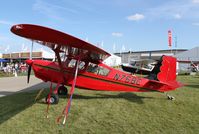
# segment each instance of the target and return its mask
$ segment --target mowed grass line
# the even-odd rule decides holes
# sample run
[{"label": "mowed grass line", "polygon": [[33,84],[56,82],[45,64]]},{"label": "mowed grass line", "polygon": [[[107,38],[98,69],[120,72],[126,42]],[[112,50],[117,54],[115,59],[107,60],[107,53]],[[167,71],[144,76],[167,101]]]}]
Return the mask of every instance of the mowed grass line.
[{"label": "mowed grass line", "polygon": [[186,84],[186,86],[168,93],[177,99],[174,101],[170,101],[162,94],[153,92],[147,93],[137,93],[115,92],[107,92],[83,90],[76,89],[72,103],[71,109],[65,126],[56,124],[56,119],[60,114],[67,102],[66,97],[61,97],[58,105],[51,105],[49,111],[49,119],[45,118],[47,104],[44,104],[43,98],[48,94],[48,88],[42,95],[39,101],[35,102],[33,101],[38,91],[33,91],[18,93],[8,96],[0,98],[0,133],[5,134],[10,134],[43,133],[96,133],[130,133],[128,134],[137,133],[178,133],[182,134],[199,133],[199,76],[179,76],[178,80]]}]

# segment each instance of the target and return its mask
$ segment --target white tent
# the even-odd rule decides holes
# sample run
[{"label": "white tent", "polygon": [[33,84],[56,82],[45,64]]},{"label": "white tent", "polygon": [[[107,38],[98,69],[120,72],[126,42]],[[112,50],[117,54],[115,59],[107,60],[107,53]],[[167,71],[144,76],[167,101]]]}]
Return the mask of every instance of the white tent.
[{"label": "white tent", "polygon": [[109,66],[117,66],[121,65],[121,57],[111,54],[111,56],[104,60],[103,63]]}]

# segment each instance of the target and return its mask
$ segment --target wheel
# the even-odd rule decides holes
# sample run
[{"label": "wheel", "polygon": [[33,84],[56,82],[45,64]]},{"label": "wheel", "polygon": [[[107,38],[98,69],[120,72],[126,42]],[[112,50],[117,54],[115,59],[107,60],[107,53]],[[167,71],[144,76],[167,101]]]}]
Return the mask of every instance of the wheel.
[{"label": "wheel", "polygon": [[[59,96],[56,94],[51,94],[50,98],[49,99],[50,99],[49,102],[51,104],[58,104],[59,100]],[[48,103],[48,95],[46,97],[46,103]]]},{"label": "wheel", "polygon": [[66,87],[64,86],[60,86],[58,89],[58,95],[67,95],[68,93],[68,91]]},{"label": "wheel", "polygon": [[168,99],[171,100],[175,100],[175,97],[171,96],[168,96]]},{"label": "wheel", "polygon": [[171,96],[171,100],[175,100],[175,97]]}]

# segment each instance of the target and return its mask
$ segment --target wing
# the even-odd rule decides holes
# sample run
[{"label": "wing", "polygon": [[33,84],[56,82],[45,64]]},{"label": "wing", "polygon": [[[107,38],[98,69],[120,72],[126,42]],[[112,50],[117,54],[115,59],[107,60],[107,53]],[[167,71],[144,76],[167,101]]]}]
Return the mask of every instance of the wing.
[{"label": "wing", "polygon": [[136,63],[134,62],[144,65],[142,64],[147,64],[145,65],[150,64],[155,64],[157,62],[155,60],[151,59],[135,59],[131,60],[132,64],[133,62]]},{"label": "wing", "polygon": [[89,43],[70,35],[53,29],[41,26],[29,24],[20,24],[12,26],[11,31],[12,32],[17,35],[23,37],[30,39],[45,46],[49,47],[53,50],[58,49],[61,51],[65,51],[70,49],[70,50],[75,48],[80,50],[84,50],[85,51],[84,54],[89,56],[87,58],[98,60],[103,60],[110,56],[111,55],[107,52]]}]

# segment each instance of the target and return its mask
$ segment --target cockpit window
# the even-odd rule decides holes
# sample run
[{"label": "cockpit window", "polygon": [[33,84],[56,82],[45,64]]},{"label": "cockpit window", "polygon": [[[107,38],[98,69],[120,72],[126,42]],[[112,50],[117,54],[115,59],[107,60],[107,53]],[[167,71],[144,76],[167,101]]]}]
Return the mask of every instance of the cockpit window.
[{"label": "cockpit window", "polygon": [[84,61],[80,61],[79,65],[79,69],[82,70],[85,68],[85,62]]},{"label": "cockpit window", "polygon": [[76,61],[77,60],[73,59],[68,63],[68,67],[72,68],[75,67]]},{"label": "cockpit window", "polygon": [[[77,61],[78,60],[73,59],[72,58],[68,64],[68,67],[73,68],[74,68]],[[79,69],[82,70],[85,68],[85,62],[84,61],[80,61],[79,64]]]},{"label": "cockpit window", "polygon": [[106,68],[102,67],[99,67],[98,75],[99,74],[100,75],[107,76],[109,74],[110,70]]},{"label": "cockpit window", "polygon": [[96,65],[98,64],[89,63],[87,70],[87,72],[90,72],[98,75],[107,76],[110,71],[109,69]]}]

